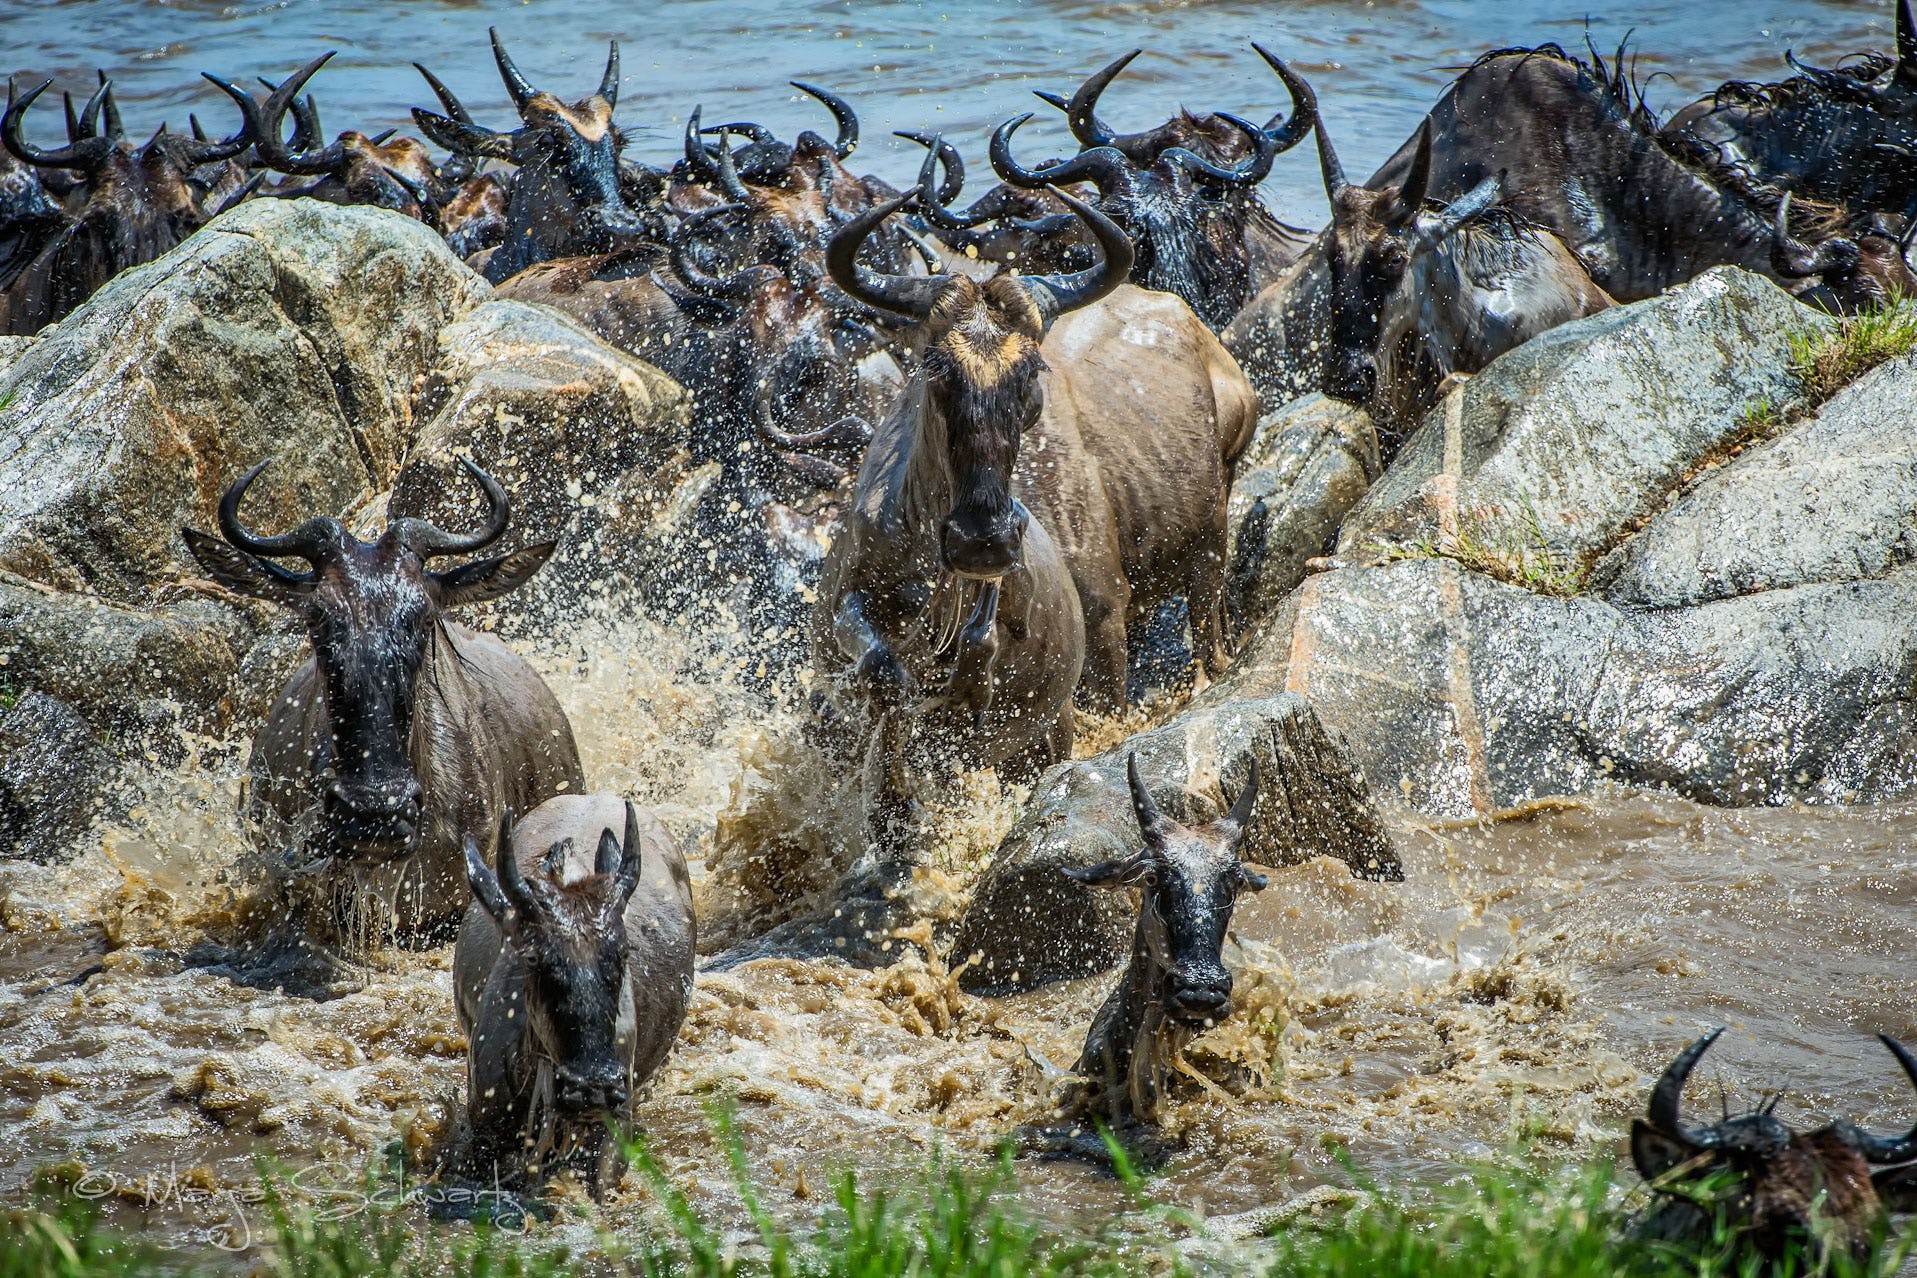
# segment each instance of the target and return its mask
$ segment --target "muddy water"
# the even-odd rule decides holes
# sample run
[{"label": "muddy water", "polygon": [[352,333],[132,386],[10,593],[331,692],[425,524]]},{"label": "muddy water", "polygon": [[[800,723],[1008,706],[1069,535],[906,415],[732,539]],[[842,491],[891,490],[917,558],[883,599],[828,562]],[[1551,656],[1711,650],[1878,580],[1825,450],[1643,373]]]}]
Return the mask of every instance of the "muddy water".
[{"label": "muddy water", "polygon": [[[1725,811],[1623,792],[1456,829],[1399,813],[1393,827],[1408,872],[1404,884],[1356,883],[1330,861],[1281,870],[1240,912],[1232,950],[1238,1014],[1195,1046],[1171,1121],[1187,1140],[1160,1192],[1212,1213],[1240,1211],[1343,1178],[1339,1151],[1382,1180],[1431,1182],[1520,1138],[1566,1157],[1614,1149],[1654,1070],[1704,1025],[1731,1025],[1694,1091],[1695,1105],[1722,1079],[1735,1105],[1784,1086],[1790,1116],[1857,1115],[1889,1128],[1911,1123],[1917,1104],[1873,1032],[1917,1040],[1917,976],[1911,972],[1917,807]],[[354,991],[323,1004],[250,990],[181,964],[178,955],[225,911],[241,753],[232,743],[189,742],[186,766],[133,779],[141,804],[65,869],[0,868],[0,1192],[50,1169],[184,1246],[246,1241],[238,1222],[260,1222],[221,1192],[254,1184],[260,1154],[317,1183],[351,1182],[395,1143],[418,1156],[439,1136],[462,1082],[462,1042],[451,1011],[447,952],[379,952]],[[775,1206],[816,1211],[846,1160],[881,1178],[915,1167],[934,1149],[982,1160],[1007,1133],[1046,1114],[1050,1063],[1069,1064],[1109,976],[997,1001],[960,995],[941,959],[912,957],[884,972],[775,959],[703,976],[679,1048],[639,1113],[673,1178],[722,1210],[732,1199],[707,1107],[732,1097],[747,1150]],[[711,854],[715,827],[789,828],[808,804],[793,717],[766,701],[723,643],[696,650],[673,628],[627,624],[529,650],[579,725],[590,780],[652,800],[695,855]],[[1015,798],[978,779],[940,815],[946,854],[923,886],[950,904],[1015,811]],[[1112,1183],[1071,1164],[1024,1163],[1022,1191],[1047,1216],[1083,1219],[1117,1204]],[[607,1208],[615,1224],[644,1210],[636,1185]],[[812,812],[824,856],[834,855],[832,814]],[[782,805],[785,815],[753,823],[740,809]],[[730,904],[708,898],[701,908],[720,927]],[[783,765],[801,779],[775,798]]]},{"label": "muddy water", "polygon": [[[1652,102],[1670,106],[1732,77],[1776,78],[1785,48],[1820,61],[1891,44],[1888,0],[1752,0],[1733,6],[1649,0],[1609,8],[1571,0],[1321,0],[1277,6],[1258,0],[665,0],[615,7],[598,0],[420,0],[400,6],[375,0],[11,0],[0,9],[0,41],[14,70],[89,89],[96,66],[113,75],[134,132],[197,112],[210,129],[231,129],[232,104],[198,77],[203,70],[248,83],[255,73],[278,77],[327,49],[338,54],[314,85],[328,129],[413,127],[407,108],[433,101],[409,63],[420,59],[441,75],[484,123],[504,128],[511,116],[487,52],[486,27],[497,25],[531,79],[573,98],[596,85],[608,37],[624,44],[620,119],[633,135],[632,153],[655,164],[671,160],[688,110],[703,101],[708,121],[756,118],[789,138],[801,128],[827,129],[824,111],[785,86],[788,79],[810,80],[851,97],[866,123],[862,164],[898,183],[911,179],[922,151],[890,136],[892,129],[942,129],[983,172],[986,135],[997,122],[1027,109],[1041,114],[1021,135],[1034,158],[1067,141],[1054,112],[1032,100],[1031,89],[1064,90],[1129,47],[1149,49],[1114,90],[1102,113],[1121,129],[1148,128],[1180,103],[1265,117],[1284,100],[1275,80],[1245,45],[1256,38],[1296,64],[1316,85],[1348,170],[1366,173],[1405,139],[1456,68],[1489,48],[1554,41],[1581,50],[1587,28],[1607,52],[1633,28]],[[1279,165],[1265,191],[1280,215],[1318,225],[1324,205],[1314,163],[1304,152]],[[58,106],[35,111],[28,136],[59,130]]]}]

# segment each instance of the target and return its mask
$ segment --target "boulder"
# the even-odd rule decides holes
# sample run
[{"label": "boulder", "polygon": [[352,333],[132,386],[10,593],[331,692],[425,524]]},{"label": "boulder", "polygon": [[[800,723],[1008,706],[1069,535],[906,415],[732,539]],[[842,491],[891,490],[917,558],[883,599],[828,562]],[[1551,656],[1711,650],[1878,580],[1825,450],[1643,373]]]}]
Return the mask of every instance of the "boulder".
[{"label": "boulder", "polygon": [[1129,946],[1136,908],[1121,894],[1089,889],[1061,873],[1123,854],[1136,846],[1140,835],[1126,780],[1126,759],[1133,751],[1160,807],[1182,822],[1195,825],[1222,817],[1257,763],[1260,787],[1243,843],[1245,859],[1264,865],[1288,865],[1319,856],[1335,857],[1363,877],[1396,878],[1403,872],[1361,774],[1335,734],[1327,732],[1310,705],[1299,696],[1245,699],[1209,692],[1174,719],[1097,756],[1056,766],[1038,780],[1026,810],[1002,843],[963,915],[952,953],[967,964],[960,985],[975,993],[1004,993],[1105,970],[1119,961]]},{"label": "boulder", "polygon": [[1478,543],[1487,555],[1520,558],[1535,554],[1580,572],[1614,547],[1635,525],[1656,511],[1682,481],[1749,432],[1748,412],[1792,399],[1800,389],[1791,368],[1790,337],[1832,323],[1762,277],[1728,267],[1713,270],[1664,295],[1562,325],[1507,353],[1445,396],[1347,519],[1338,543],[1341,560],[1372,564],[1412,549],[1447,542]]},{"label": "boulder", "polygon": [[1341,733],[1366,777],[1427,814],[1474,816],[1546,795],[1586,793],[1613,782],[1665,787],[1703,803],[1743,805],[1813,799],[1852,801],[1889,798],[1917,790],[1917,567],[1903,566],[1875,579],[1806,584],[1672,609],[1623,608],[1596,598],[1552,598],[1499,582],[1445,559],[1424,559],[1313,575],[1224,686],[1260,696],[1280,688],[1306,696],[1325,724]]},{"label": "boulder", "polygon": [[62,701],[31,691],[0,712],[0,859],[22,859],[45,863],[62,859],[73,850],[76,839],[88,828],[98,810],[98,794],[112,767],[112,758],[92,726]]},{"label": "boulder", "polygon": [[5,367],[0,381],[0,568],[65,590],[82,589],[124,603],[141,603],[148,584],[168,578],[181,553],[177,528],[187,522],[210,528],[217,497],[233,477],[266,456],[280,457],[248,502],[251,517],[264,526],[283,526],[316,510],[338,511],[387,486],[413,433],[412,395],[433,364],[441,328],[488,295],[488,286],[448,252],[439,237],[420,223],[388,211],[305,201],[245,202],[157,261],[119,275]]},{"label": "boulder", "polygon": [[1812,416],[1778,439],[1749,450],[1703,476],[1696,485],[1602,562],[1593,576],[1595,588],[1614,603],[1669,607],[1812,583],[1871,579],[1917,559],[1917,357],[1914,353],[1880,366],[1832,397]]},{"label": "boulder", "polygon": [[1265,415],[1238,466],[1231,494],[1230,525],[1234,531],[1228,601],[1231,614],[1241,627],[1269,614],[1306,576],[1308,561],[1333,550],[1342,521],[1380,473],[1379,448],[1374,426],[1365,411],[1313,392]]}]

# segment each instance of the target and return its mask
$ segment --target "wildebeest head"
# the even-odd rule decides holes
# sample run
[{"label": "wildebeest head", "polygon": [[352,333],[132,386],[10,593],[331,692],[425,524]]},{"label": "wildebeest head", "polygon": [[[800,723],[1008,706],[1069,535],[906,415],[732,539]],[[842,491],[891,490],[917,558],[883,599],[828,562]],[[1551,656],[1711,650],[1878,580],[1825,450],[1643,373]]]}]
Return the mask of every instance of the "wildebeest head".
[{"label": "wildebeest head", "polygon": [[1228,814],[1205,832],[1191,830],[1160,811],[1141,779],[1135,754],[1127,760],[1128,785],[1144,843],[1136,852],[1080,870],[1066,870],[1069,876],[1092,887],[1139,888],[1142,902],[1134,942],[1134,964],[1143,956],[1155,978],[1145,996],[1174,1024],[1195,1030],[1221,1021],[1229,1012],[1233,981],[1221,955],[1238,895],[1266,887],[1266,878],[1247,869],[1238,852],[1259,789],[1256,765]]},{"label": "wildebeest head", "polygon": [[507,159],[518,165],[509,203],[507,236],[496,265],[490,263],[486,274],[496,282],[524,267],[557,257],[606,252],[646,233],[645,223],[628,203],[621,188],[619,155],[625,139],[613,121],[620,75],[619,45],[612,41],[600,86],[593,94],[569,106],[554,94],[535,89],[508,55],[495,29],[490,32],[497,68],[523,123],[509,134],[486,129],[459,110],[437,81],[427,77],[452,115],[441,115],[415,107],[413,117],[427,137],[464,157]]},{"label": "wildebeest head", "polygon": [[[1645,1117],[1632,1123],[1631,1152],[1637,1171],[1654,1188],[1655,1200],[1640,1228],[1648,1237],[1703,1244],[1726,1229],[1759,1255],[1774,1258],[1802,1242],[1862,1260],[1881,1233],[1884,1212],[1917,1209],[1917,1168],[1906,1165],[1917,1159],[1917,1128],[1899,1138],[1878,1137],[1843,1119],[1808,1133],[1793,1132],[1766,1107],[1701,1128],[1686,1127],[1680,1118],[1680,1097],[1692,1068],[1723,1031],[1720,1027],[1694,1041],[1672,1061],[1653,1089]],[[1917,1087],[1917,1060],[1895,1039],[1879,1036]]]},{"label": "wildebeest head", "polygon": [[636,812],[628,800],[623,841],[609,828],[601,832],[591,875],[569,881],[565,869],[573,849],[569,838],[549,848],[536,875],[522,875],[513,845],[511,813],[501,819],[495,867],[489,870],[475,841],[469,835],[464,846],[466,874],[474,895],[526,969],[526,1026],[539,1055],[553,1064],[553,1100],[562,1115],[580,1120],[619,1112],[630,1098],[629,1070],[619,1041],[633,1031],[632,993],[627,987],[628,934],[623,916],[643,870]]},{"label": "wildebeest head", "polygon": [[[248,471],[224,493],[217,512],[224,541],[190,528],[182,530],[188,548],[214,580],[227,588],[283,605],[303,620],[318,669],[328,729],[323,757],[313,760],[327,851],[353,859],[385,861],[409,855],[418,832],[425,801],[413,761],[414,714],[421,691],[421,672],[444,610],[497,598],[524,583],[550,557],[555,543],[547,542],[443,570],[428,570],[430,558],[478,552],[504,535],[509,519],[509,501],[498,483],[465,458],[461,463],[485,492],[489,509],[483,526],[472,535],[453,535],[423,520],[399,518],[372,542],[360,542],[335,517],[313,517],[283,535],[264,537],[249,532],[239,520],[239,506],[248,487],[270,460]],[[297,573],[272,561],[290,557],[306,560],[311,570]]]},{"label": "wildebeest head", "polygon": [[801,133],[795,143],[786,143],[757,122],[741,121],[702,127],[693,120],[682,174],[693,180],[713,185],[716,175],[717,147],[699,140],[708,136],[744,138],[746,143],[732,156],[738,176],[753,184],[788,188],[824,189],[829,198],[838,179],[846,175],[841,163],[857,149],[860,124],[849,102],[824,89],[795,80],[790,83],[795,88],[824,104],[835,120],[836,138],[829,142],[811,129]]},{"label": "wildebeest head", "polygon": [[1027,514],[1010,493],[1022,433],[1038,421],[1043,402],[1041,341],[1057,316],[1099,300],[1126,280],[1133,261],[1131,242],[1111,220],[1068,194],[1054,192],[1077,216],[1103,252],[1098,265],[1068,275],[998,276],[982,284],[960,275],[884,276],[855,261],[860,244],[873,229],[919,193],[915,190],[873,208],[848,223],[829,243],[826,262],[833,281],[849,296],[866,305],[913,319],[925,327],[926,349],[921,368],[928,415],[940,422],[951,468],[954,500],[939,529],[943,566],[958,575],[995,580],[1016,567]]},{"label": "wildebeest head", "polygon": [[1415,161],[1403,185],[1373,190],[1348,183],[1322,121],[1313,125],[1333,221],[1322,237],[1329,282],[1329,347],[1323,360],[1321,389],[1329,396],[1362,404],[1370,400],[1379,388],[1379,361],[1395,315],[1420,302],[1404,287],[1417,259],[1499,199],[1499,177],[1488,177],[1439,214],[1421,218],[1431,171],[1432,135],[1429,118],[1421,125]]},{"label": "wildebeest head", "polygon": [[1788,192],[1781,198],[1774,220],[1771,253],[1772,268],[1785,280],[1818,280],[1802,297],[1848,313],[1877,307],[1917,293],[1917,275],[1912,274],[1906,255],[1912,235],[1917,232],[1917,220],[1913,220],[1898,239],[1872,232],[1853,238],[1833,235],[1812,246],[1794,237],[1789,230],[1792,195]]},{"label": "wildebeest head", "polygon": [[1151,131],[1117,135],[1096,118],[1096,101],[1107,84],[1141,51],[1134,50],[1089,79],[1067,102],[1046,97],[1064,109],[1075,136],[1085,149],[1068,160],[1036,170],[1026,169],[1011,154],[1011,138],[1030,113],[1005,121],[993,135],[990,160],[1005,182],[1030,189],[1088,180],[1098,188],[1098,208],[1126,231],[1136,247],[1135,281],[1143,286],[1179,295],[1214,330],[1226,324],[1250,296],[1250,265],[1245,233],[1256,204],[1255,188],[1269,173],[1274,157],[1300,142],[1317,117],[1315,96],[1307,83],[1273,54],[1253,45],[1286,84],[1294,103],[1289,120],[1276,115],[1262,127],[1224,112],[1198,116],[1187,111]]}]

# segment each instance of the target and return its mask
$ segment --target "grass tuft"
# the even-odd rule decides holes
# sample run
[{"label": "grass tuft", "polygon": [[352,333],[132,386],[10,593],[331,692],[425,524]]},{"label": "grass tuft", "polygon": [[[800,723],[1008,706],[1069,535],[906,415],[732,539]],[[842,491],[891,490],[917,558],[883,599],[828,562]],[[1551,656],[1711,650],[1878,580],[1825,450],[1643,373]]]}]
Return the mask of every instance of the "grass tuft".
[{"label": "grass tuft", "polygon": [[1486,506],[1459,512],[1456,530],[1424,535],[1409,544],[1380,542],[1376,545],[1387,561],[1442,558],[1453,560],[1469,570],[1541,594],[1567,599],[1585,593],[1592,563],[1564,554],[1551,545],[1533,502],[1526,496],[1515,513],[1498,506]]},{"label": "grass tuft", "polygon": [[1801,382],[1812,409],[1875,367],[1917,348],[1917,302],[1901,299],[1882,307],[1839,318],[1834,329],[1821,331],[1807,330],[1788,335],[1791,370]]}]

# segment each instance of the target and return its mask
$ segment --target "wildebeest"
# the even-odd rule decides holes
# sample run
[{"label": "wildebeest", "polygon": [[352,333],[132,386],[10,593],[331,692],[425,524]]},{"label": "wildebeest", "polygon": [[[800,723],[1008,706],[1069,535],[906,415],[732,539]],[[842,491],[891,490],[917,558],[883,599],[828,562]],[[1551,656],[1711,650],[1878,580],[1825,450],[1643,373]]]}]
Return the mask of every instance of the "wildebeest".
[{"label": "wildebeest", "polygon": [[[1773,265],[1775,203],[1767,201],[1731,166],[1707,170],[1670,154],[1622,68],[1586,64],[1551,44],[1534,49],[1497,51],[1481,58],[1448,88],[1427,118],[1431,141],[1426,195],[1438,201],[1456,202],[1490,176],[1501,176],[1502,203],[1524,221],[1553,232],[1583,263],[1594,281],[1618,302],[1648,298],[1716,266],[1733,265],[1772,277],[1801,296],[1809,295],[1845,310],[1871,305],[1910,276],[1898,262],[1895,282],[1828,274],[1806,280],[1780,276]],[[1373,190],[1406,185],[1420,154],[1423,126],[1365,184]]]},{"label": "wildebeest", "polygon": [[550,798],[517,822],[502,818],[492,869],[471,833],[464,840],[465,873],[474,897],[455,943],[453,974],[457,1017],[467,1037],[467,1115],[470,1131],[461,1171],[491,1181],[535,1184],[562,1168],[581,1172],[595,1198],[617,1183],[624,1166],[608,1135],[607,1122],[630,1123],[632,1102],[670,1053],[693,992],[696,929],[690,880],[684,857],[657,818],[612,794]]},{"label": "wildebeest", "polygon": [[1066,875],[1094,887],[1140,889],[1140,908],[1129,959],[1119,982],[1097,1011],[1074,1071],[1080,1079],[1064,1106],[1068,1118],[1099,1118],[1117,1129],[1158,1122],[1168,1067],[1193,1037],[1229,1016],[1233,981],[1221,954],[1238,896],[1267,886],[1265,878],[1247,869],[1238,851],[1259,790],[1256,764],[1226,816],[1203,831],[1186,828],[1160,811],[1140,775],[1135,754],[1127,759],[1127,777],[1143,843],[1136,851]]},{"label": "wildebeest", "polygon": [[[1917,1127],[1899,1137],[1878,1137],[1843,1119],[1807,1133],[1790,1130],[1767,1106],[1702,1128],[1686,1127],[1680,1117],[1680,1097],[1693,1067],[1724,1030],[1720,1027],[1695,1040],[1672,1061],[1653,1089],[1644,1118],[1632,1121],[1631,1152],[1635,1168],[1654,1190],[1654,1199],[1637,1228],[1644,1237],[1698,1246],[1727,1235],[1741,1249],[1771,1262],[1806,1244],[1816,1256],[1840,1255],[1862,1264],[1885,1235],[1885,1213],[1917,1210]],[[1894,1038],[1879,1036],[1917,1088],[1917,1060]]]},{"label": "wildebeest", "polygon": [[[461,458],[487,498],[487,517],[476,533],[458,536],[419,519],[395,519],[373,542],[360,542],[335,517],[315,517],[278,536],[257,536],[242,525],[238,510],[248,488],[270,461],[258,464],[227,489],[218,506],[221,539],[183,528],[187,547],[216,583],[284,606],[302,621],[313,653],[280,692],[253,742],[247,807],[261,850],[314,891],[294,896],[295,921],[316,946],[365,944],[386,920],[366,917],[371,910],[395,907],[402,937],[426,940],[458,919],[466,903],[461,840],[490,830],[502,810],[527,811],[554,794],[582,792],[583,776],[569,721],[538,674],[499,639],[452,623],[446,612],[502,596],[526,582],[552,555],[551,541],[435,571],[426,566],[433,558],[476,553],[500,539],[509,524],[509,499],[495,479]],[[296,573],[273,560],[303,558],[311,570]]]},{"label": "wildebeest", "polygon": [[[1420,129],[1418,159],[1402,187],[1364,188],[1348,183],[1323,123],[1315,127],[1332,222],[1307,253],[1322,261],[1287,277],[1299,297],[1275,285],[1260,307],[1322,318],[1321,325],[1299,324],[1286,340],[1296,355],[1301,334],[1315,331],[1319,348],[1306,358],[1319,365],[1318,390],[1369,408],[1387,445],[1415,425],[1450,374],[1477,372],[1497,356],[1555,325],[1607,308],[1613,303],[1554,234],[1523,223],[1499,204],[1499,178],[1492,174],[1441,211],[1426,210],[1424,196],[1430,172],[1431,134],[1428,122]],[[1226,340],[1238,352],[1243,327],[1235,323]]]},{"label": "wildebeest", "polygon": [[[52,83],[48,81],[16,98],[11,89],[0,129],[7,150],[24,163],[45,170],[72,170],[82,176],[82,188],[72,193],[55,229],[46,225],[30,260],[16,255],[18,269],[0,302],[0,332],[31,333],[65,316],[118,272],[148,262],[169,251],[221,210],[207,207],[209,189],[197,171],[235,158],[253,142],[245,126],[229,138],[209,142],[169,133],[163,128],[137,147],[118,130],[115,116],[103,130],[49,151],[30,144],[23,135],[23,115]],[[110,93],[110,84],[103,83],[89,112]]]},{"label": "wildebeest", "polygon": [[1099,190],[1097,207],[1121,226],[1133,241],[1138,257],[1133,281],[1143,287],[1176,293],[1213,329],[1223,328],[1254,292],[1254,261],[1262,274],[1281,270],[1306,242],[1302,233],[1276,222],[1257,199],[1256,186],[1269,173],[1274,157],[1303,140],[1317,116],[1316,100],[1308,84],[1268,51],[1253,46],[1287,85],[1293,104],[1289,120],[1276,115],[1262,127],[1224,112],[1201,116],[1185,112],[1152,130],[1121,136],[1096,117],[1096,103],[1105,86],[1141,51],[1133,50],[1093,76],[1063,105],[1075,137],[1086,148],[1063,162],[1031,171],[1012,157],[1011,139],[1030,113],[1006,121],[993,135],[990,154],[995,172],[1011,185],[1035,189],[1086,180]]},{"label": "wildebeest", "polygon": [[415,121],[429,138],[462,156],[509,160],[518,166],[510,185],[503,238],[483,264],[485,278],[497,284],[530,265],[554,259],[609,252],[647,235],[647,223],[630,205],[622,188],[620,159],[625,137],[611,119],[617,103],[620,68],[618,43],[612,41],[601,83],[593,94],[569,106],[553,94],[535,89],[513,62],[495,30],[489,30],[496,64],[523,124],[511,133],[493,131],[473,121],[414,108]]},{"label": "wildebeest", "polygon": [[1801,198],[1839,206],[1848,215],[1851,233],[1862,233],[1873,214],[1888,213],[1908,219],[1917,214],[1917,20],[1911,0],[1897,0],[1895,56],[1871,52],[1829,69],[1814,67],[1789,58],[1796,75],[1777,83],[1730,82],[1672,115],[1659,134],[1672,144],[1708,146],[1719,162],[1743,166],[1757,179],[1789,190]]},{"label": "wildebeest", "polygon": [[[1086,631],[1085,698],[1098,709],[1121,706],[1126,698],[1128,626],[1178,597],[1187,599],[1194,658],[1210,673],[1221,672],[1230,659],[1222,610],[1227,503],[1232,470],[1256,427],[1256,397],[1228,353],[1182,301],[1170,294],[1117,286],[1101,304],[1032,312],[1019,299],[1042,294],[1011,280],[982,286],[953,275],[884,278],[862,268],[854,278],[848,227],[834,242],[833,279],[852,296],[928,323],[927,380],[915,380],[909,394],[946,413],[941,397],[993,426],[992,465],[1016,469],[1023,506],[1014,501],[1010,474],[963,496],[943,534],[948,564],[979,574],[1018,558],[1019,511],[1028,506],[1064,555],[1080,598]],[[1110,218],[1089,219],[1077,199],[1055,192],[1086,224],[1110,262],[1130,261],[1129,241]],[[1072,278],[1109,280],[1109,272],[1093,266]],[[954,344],[949,354],[937,354],[940,339]]]}]

